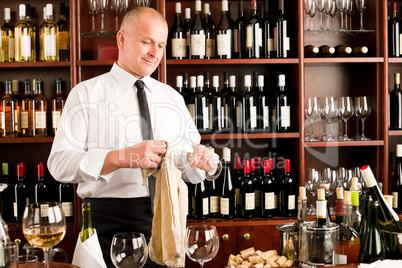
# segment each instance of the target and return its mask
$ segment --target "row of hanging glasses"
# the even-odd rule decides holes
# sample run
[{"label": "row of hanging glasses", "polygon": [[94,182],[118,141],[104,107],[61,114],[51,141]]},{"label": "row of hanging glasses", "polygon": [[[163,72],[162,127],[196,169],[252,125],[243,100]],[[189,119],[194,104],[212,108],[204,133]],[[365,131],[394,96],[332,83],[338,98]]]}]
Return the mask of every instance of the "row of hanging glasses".
[{"label": "row of hanging glasses", "polygon": [[[362,140],[360,141],[370,140],[370,138],[366,137],[364,131],[364,122],[371,113],[371,107],[369,99],[367,96],[361,96],[353,98],[349,96],[345,96],[343,97],[307,97],[305,100],[305,114],[306,122],[305,141],[313,142],[322,141],[341,141]],[[356,118],[356,135],[352,138],[348,137],[347,122],[354,114]],[[321,118],[323,125],[323,133],[320,137],[316,137],[314,133],[314,124],[315,120]],[[339,120],[340,125],[338,137],[332,136],[331,124],[335,119]],[[362,134],[359,136],[358,125],[360,119],[362,122]],[[310,128],[310,134],[308,131]]]},{"label": "row of hanging glasses", "polygon": [[119,17],[120,13],[125,13],[136,6],[150,6],[150,0],[88,0],[89,12],[92,18],[92,32],[95,32],[95,15],[99,13],[101,16],[101,28],[100,32],[105,32],[104,22],[105,20],[105,15],[106,11],[110,8],[111,12],[115,15],[115,30],[118,31],[119,29]]},{"label": "row of hanging glasses", "polygon": [[[353,30],[352,25],[352,17],[356,10],[356,8],[360,15],[360,26],[359,30],[362,31],[364,30],[363,23],[363,13],[366,8],[367,0],[304,0],[304,11],[306,15],[306,30],[314,30],[313,20],[318,11],[320,18],[320,24],[318,30],[323,32],[323,14],[324,12],[327,18],[327,25],[326,30],[330,30],[330,19],[331,17],[331,24],[338,10],[340,15],[340,31],[349,30]],[[334,27],[331,27],[334,31]]]},{"label": "row of hanging glasses", "polygon": [[329,198],[330,210],[331,214],[335,213],[336,188],[342,187],[345,190],[349,190],[351,185],[351,177],[357,177],[359,186],[362,191],[365,191],[365,186],[364,181],[360,173],[360,167],[347,168],[343,166],[339,166],[338,168],[332,169],[328,167],[321,170],[311,168],[307,170],[305,185],[307,191],[311,197],[308,208],[308,215],[315,215],[316,210],[315,207],[316,194],[321,185],[329,185]]}]

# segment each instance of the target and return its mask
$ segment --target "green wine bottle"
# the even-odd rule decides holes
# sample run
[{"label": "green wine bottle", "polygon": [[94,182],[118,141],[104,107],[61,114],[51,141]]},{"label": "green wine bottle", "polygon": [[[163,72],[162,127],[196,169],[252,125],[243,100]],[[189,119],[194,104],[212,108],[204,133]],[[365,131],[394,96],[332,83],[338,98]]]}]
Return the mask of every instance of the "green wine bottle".
[{"label": "green wine bottle", "polygon": [[80,235],[81,242],[83,242],[89,238],[94,234],[94,230],[92,227],[91,211],[91,207],[90,203],[86,202],[85,201],[82,205],[82,225]]}]

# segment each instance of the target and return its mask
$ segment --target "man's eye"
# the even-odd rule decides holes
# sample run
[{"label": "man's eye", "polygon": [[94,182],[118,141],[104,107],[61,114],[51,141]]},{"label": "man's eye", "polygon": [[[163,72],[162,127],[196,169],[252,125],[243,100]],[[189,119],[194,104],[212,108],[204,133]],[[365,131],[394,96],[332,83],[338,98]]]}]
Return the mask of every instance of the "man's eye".
[{"label": "man's eye", "polygon": [[143,41],[144,44],[149,44],[151,43],[147,41]]}]

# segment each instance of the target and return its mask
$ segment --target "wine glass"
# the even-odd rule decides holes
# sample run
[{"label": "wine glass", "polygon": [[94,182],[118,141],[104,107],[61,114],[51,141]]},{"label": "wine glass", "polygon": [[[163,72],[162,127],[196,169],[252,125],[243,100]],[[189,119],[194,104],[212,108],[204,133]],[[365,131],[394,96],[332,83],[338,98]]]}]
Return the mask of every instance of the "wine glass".
[{"label": "wine glass", "polygon": [[308,97],[307,99],[306,97],[305,108],[305,115],[311,122],[310,121],[311,132],[311,136],[309,139],[309,141],[320,141],[314,135],[314,129],[313,124],[314,120],[318,118],[320,115],[320,110],[317,97]]},{"label": "wine glass", "polygon": [[115,267],[135,267],[139,268],[144,266],[147,260],[148,256],[148,248],[146,240],[144,234],[137,232],[127,232],[123,233],[119,233],[114,235],[112,240],[110,252],[111,259]]},{"label": "wine glass", "polygon": [[187,227],[186,233],[186,254],[191,260],[200,263],[200,268],[204,268],[204,263],[209,261],[215,257],[219,249],[219,239],[217,231],[215,226],[209,225],[195,225]]},{"label": "wine glass", "polygon": [[360,30],[364,30],[363,25],[363,12],[366,8],[366,2],[368,1],[364,0],[356,0],[356,6],[358,10],[360,13]]},{"label": "wine glass", "polygon": [[329,123],[328,126],[327,141],[336,141],[336,139],[332,136],[331,131],[331,123],[332,119],[336,118],[338,114],[338,109],[337,98],[335,97],[325,97],[324,99],[323,110],[325,118],[327,119]]},{"label": "wine glass", "polygon": [[130,7],[130,4],[131,0],[118,0],[120,1],[120,5],[121,9],[124,13],[126,13]]},{"label": "wine glass", "polygon": [[324,5],[323,10],[327,17],[327,30],[329,30],[329,24],[330,12],[333,7],[333,4],[335,0],[326,0]]},{"label": "wine glass", "polygon": [[[311,194],[312,198],[312,200],[315,200],[316,192],[320,183],[321,183],[320,174],[316,169],[313,168],[309,170],[309,173],[307,177],[307,181],[305,183],[306,190]],[[310,202],[310,204],[308,208],[308,214],[312,215],[316,214],[315,213],[314,201],[312,202]]]},{"label": "wine glass", "polygon": [[111,2],[111,9],[113,12],[115,16],[115,19],[116,33],[119,29],[119,15],[121,8],[121,1],[119,0],[110,0]]},{"label": "wine glass", "polygon": [[23,214],[22,227],[24,236],[31,245],[42,249],[44,253],[45,268],[49,268],[50,252],[50,248],[58,244],[64,237],[66,230],[66,223],[64,213],[60,203],[56,202],[44,202],[42,203],[32,203],[26,206]]},{"label": "wine glass", "polygon": [[344,13],[345,25],[344,29],[345,27],[345,30],[348,30],[348,22],[349,10],[351,3],[351,1],[349,0],[345,0]]},{"label": "wine glass", "polygon": [[318,30],[321,31],[323,30],[322,24],[323,18],[323,12],[325,8],[327,0],[316,0],[317,2],[317,8],[320,15],[320,25]]},{"label": "wine glass", "polygon": [[95,16],[99,9],[98,2],[98,0],[88,0],[89,8],[89,14],[91,15],[92,19],[92,32],[95,32]]},{"label": "wine glass", "polygon": [[[329,12],[329,14],[331,18],[331,27],[333,30],[332,24],[333,26],[333,19],[335,16],[338,9],[337,7],[337,3],[336,0],[333,0],[331,8]],[[329,31],[329,28],[328,29]]]},{"label": "wine glass", "polygon": [[356,97],[355,104],[355,112],[358,118],[361,119],[362,123],[362,135],[360,136],[360,140],[370,140],[370,138],[366,137],[364,133],[364,122],[371,113],[371,108],[369,100],[370,99],[366,96],[359,96],[361,97]]},{"label": "wine glass", "polygon": [[310,20],[309,22],[311,8],[310,1],[308,0],[304,0],[304,4],[303,7],[304,5],[304,9],[306,16],[306,30],[309,30],[310,24]]},{"label": "wine glass", "polygon": [[355,11],[355,5],[354,1],[356,0],[350,0],[349,8],[348,9],[349,25],[349,29],[352,30],[352,17]]},{"label": "wine glass", "polygon": [[343,136],[342,140],[345,141],[351,141],[352,139],[348,137],[347,125],[347,121],[353,116],[354,112],[353,102],[351,97],[347,96],[345,97],[341,97],[340,105],[339,110],[340,115],[345,124],[345,133]]},{"label": "wine glass", "polygon": [[96,0],[98,1],[99,11],[101,14],[101,32],[105,32],[104,25],[104,20],[105,12],[108,6],[109,2],[109,0]]},{"label": "wine glass", "polygon": [[317,10],[318,9],[317,4],[317,0],[309,0],[311,7],[310,11],[311,21],[311,30],[313,30],[314,29],[313,24],[313,20]]},{"label": "wine glass", "polygon": [[344,30],[344,26],[343,22],[344,18],[343,15],[345,10],[346,4],[346,0],[337,0],[337,6],[340,13],[341,20],[339,21],[341,22],[340,29],[341,31]]}]

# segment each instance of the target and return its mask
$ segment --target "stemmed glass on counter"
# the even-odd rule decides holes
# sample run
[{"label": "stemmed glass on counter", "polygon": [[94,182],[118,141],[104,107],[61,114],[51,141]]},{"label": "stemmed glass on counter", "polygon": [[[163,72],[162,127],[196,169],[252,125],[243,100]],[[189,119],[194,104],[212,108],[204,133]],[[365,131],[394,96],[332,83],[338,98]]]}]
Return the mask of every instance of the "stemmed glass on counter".
[{"label": "stemmed glass on counter", "polygon": [[215,226],[209,225],[195,225],[187,227],[186,233],[186,254],[191,260],[200,263],[200,268],[204,268],[204,263],[209,261],[213,259],[216,255],[219,249],[219,237]]},{"label": "stemmed glass on counter", "polygon": [[49,268],[50,248],[58,244],[64,237],[66,230],[66,220],[60,203],[54,202],[45,202],[43,203],[32,203],[26,206],[23,216],[22,224],[23,234],[29,243],[34,246],[43,249],[44,255],[45,267]]},{"label": "stemmed glass on counter", "polygon": [[360,119],[362,122],[362,135],[358,137],[358,140],[364,140],[362,141],[370,140],[370,138],[366,137],[364,131],[364,123],[367,118],[371,113],[371,106],[369,100],[367,96],[359,96],[361,97],[356,97],[355,102],[355,113],[358,119]]},{"label": "stemmed glass on counter", "polygon": [[115,267],[135,267],[139,268],[144,266],[147,260],[148,256],[148,248],[147,243],[145,237],[142,233],[136,232],[128,232],[126,233],[119,233],[114,235],[112,240],[110,252],[111,259]]},{"label": "stemmed glass on counter", "polygon": [[[309,173],[305,184],[306,190],[311,194],[312,198],[313,201],[317,198],[315,198],[319,185],[321,184],[321,176],[319,171],[313,168],[308,171],[308,173]],[[311,202],[308,208],[308,214],[313,215],[317,212],[315,212],[314,202]]]}]

